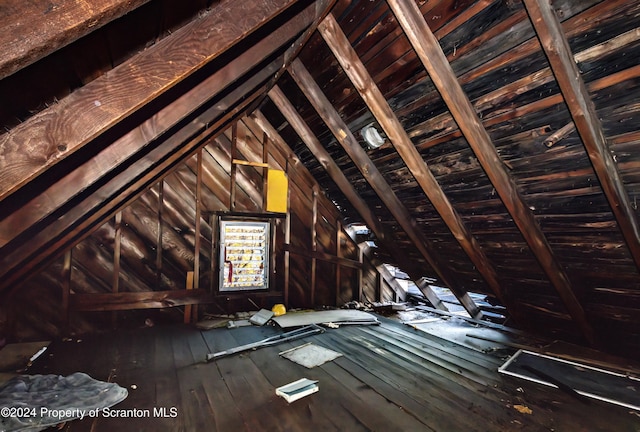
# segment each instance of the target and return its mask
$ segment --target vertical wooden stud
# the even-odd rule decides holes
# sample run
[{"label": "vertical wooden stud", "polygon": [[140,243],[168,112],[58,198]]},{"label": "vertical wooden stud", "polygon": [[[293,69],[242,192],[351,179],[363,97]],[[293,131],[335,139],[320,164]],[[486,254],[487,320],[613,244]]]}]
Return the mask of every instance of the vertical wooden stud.
[{"label": "vertical wooden stud", "polygon": [[363,301],[363,268],[364,256],[364,252],[362,248],[358,248],[358,262],[361,264],[357,271],[357,301]]},{"label": "vertical wooden stud", "polygon": [[232,127],[232,135],[230,157],[231,155],[230,181],[230,211],[235,211],[236,191],[236,181],[237,165],[233,162],[235,158],[237,146],[238,134],[238,130],[237,123],[234,123]]},{"label": "vertical wooden stud", "polygon": [[72,262],[72,248],[65,252],[64,258],[62,276],[62,319],[63,333],[65,336],[69,334],[70,326],[69,317],[70,319],[69,300],[71,290]]},{"label": "vertical wooden stud", "polygon": [[[115,228],[113,265],[112,286],[112,293],[118,293],[120,289],[119,280],[120,282],[120,269],[121,247],[122,219],[122,214],[119,210],[115,215]],[[117,311],[112,311],[112,324],[114,328],[117,326],[117,319],[118,315]]]},{"label": "vertical wooden stud", "polygon": [[163,218],[164,192],[164,182],[162,179],[158,184],[158,209],[157,214],[158,220],[156,244],[156,290],[161,290],[162,278],[162,264],[163,260],[162,256],[163,244],[162,246],[163,229],[162,216]]},{"label": "vertical wooden stud", "polygon": [[[311,250],[316,253],[317,250],[317,230],[318,208],[318,185],[314,183],[312,193],[312,210],[311,233]],[[311,290],[310,295],[311,305],[315,307],[315,296],[316,286],[317,260],[314,256],[311,260]]]},{"label": "vertical wooden stud", "polygon": [[[194,289],[200,289],[200,278],[201,232],[202,202],[202,150],[197,151],[196,187],[195,202],[196,208],[195,221],[194,262],[194,280],[193,285]],[[192,312],[194,319],[198,314],[198,305],[194,305]]]},{"label": "vertical wooden stud", "polygon": [[[192,305],[188,304],[189,305],[185,305],[184,316],[184,324],[188,324],[192,322]],[[192,290],[194,286],[194,272],[190,271],[186,273],[186,289],[188,290]]]},{"label": "vertical wooden stud", "polygon": [[[263,173],[263,178],[262,187],[263,195],[262,210],[266,212],[267,204],[266,202],[267,198],[267,182],[268,166],[265,166],[262,171]],[[269,144],[269,139],[265,131],[263,134],[263,148],[262,161],[264,164],[268,164]]]},{"label": "vertical wooden stud", "polygon": [[[342,237],[342,225],[339,219],[336,223],[336,257],[341,258],[342,256],[342,249],[341,245]],[[338,262],[336,265],[336,279],[335,286],[336,284],[335,299],[335,306],[338,306],[340,288],[341,276],[341,264]]]},{"label": "vertical wooden stud", "polygon": [[218,290],[214,288],[219,281],[219,259],[218,255],[219,251],[219,217],[215,214],[210,217],[210,225],[212,229],[210,270],[211,270],[210,286],[209,289],[212,294]]},{"label": "vertical wooden stud", "polygon": [[[290,213],[286,212],[284,232],[285,237],[284,242],[286,247],[284,253],[284,281],[283,294],[285,306],[289,309],[289,296],[290,274],[290,253],[288,249],[290,245],[291,235],[291,220]],[[288,170],[288,161],[287,163],[287,172]]]}]

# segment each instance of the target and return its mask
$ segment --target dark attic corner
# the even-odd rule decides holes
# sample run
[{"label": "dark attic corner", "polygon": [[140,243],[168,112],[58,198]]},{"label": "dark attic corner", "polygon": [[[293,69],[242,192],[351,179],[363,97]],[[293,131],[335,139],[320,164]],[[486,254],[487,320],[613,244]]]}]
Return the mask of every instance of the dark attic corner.
[{"label": "dark attic corner", "polygon": [[0,7],[0,431],[316,431],[640,431],[640,233],[638,203],[640,192],[640,2],[625,0],[190,0],[33,0],[3,0]]}]

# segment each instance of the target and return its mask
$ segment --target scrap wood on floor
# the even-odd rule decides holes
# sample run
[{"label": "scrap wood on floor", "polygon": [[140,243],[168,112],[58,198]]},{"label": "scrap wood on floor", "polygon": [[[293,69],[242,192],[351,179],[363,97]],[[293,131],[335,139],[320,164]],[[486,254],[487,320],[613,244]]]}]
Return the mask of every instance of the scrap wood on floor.
[{"label": "scrap wood on floor", "polygon": [[346,309],[337,309],[333,310],[291,312],[271,319],[282,328],[286,328],[316,324],[354,325],[375,325],[379,324],[378,318],[372,314],[358,310]]}]

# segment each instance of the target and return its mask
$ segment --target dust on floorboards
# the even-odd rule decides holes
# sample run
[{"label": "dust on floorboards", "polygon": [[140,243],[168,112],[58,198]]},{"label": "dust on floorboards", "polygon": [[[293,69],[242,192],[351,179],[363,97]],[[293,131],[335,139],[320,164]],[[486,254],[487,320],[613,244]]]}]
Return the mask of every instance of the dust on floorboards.
[{"label": "dust on floorboards", "polygon": [[[51,373],[65,375],[80,371],[100,380],[115,382],[129,390],[129,397],[112,409],[123,410],[134,409],[147,410],[151,414],[140,418],[109,418],[102,416],[67,422],[64,431],[248,431],[466,431],[621,431],[640,432],[640,413],[595,400],[586,404],[558,390],[500,375],[496,370],[506,359],[505,352],[484,353],[383,318],[381,326],[346,326],[302,339],[243,353],[205,363],[206,354],[261,340],[282,331],[270,326],[202,331],[190,326],[178,325],[115,331],[78,340],[54,341],[47,352],[36,361],[28,373]],[[340,352],[343,356],[318,367],[308,369],[281,357],[277,353],[310,342]],[[319,381],[320,391],[290,404],[275,394],[275,388],[303,377]],[[165,409],[166,416],[154,416],[154,409]],[[527,407],[532,414],[519,412],[515,407]]]}]

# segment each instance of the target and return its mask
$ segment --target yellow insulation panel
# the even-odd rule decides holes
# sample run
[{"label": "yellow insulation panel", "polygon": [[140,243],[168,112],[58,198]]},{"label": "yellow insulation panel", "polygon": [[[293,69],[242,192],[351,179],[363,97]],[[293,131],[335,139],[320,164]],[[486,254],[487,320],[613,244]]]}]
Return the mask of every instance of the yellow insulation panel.
[{"label": "yellow insulation panel", "polygon": [[270,212],[287,213],[288,191],[288,179],[285,172],[280,170],[269,169],[267,176],[266,211]]}]

